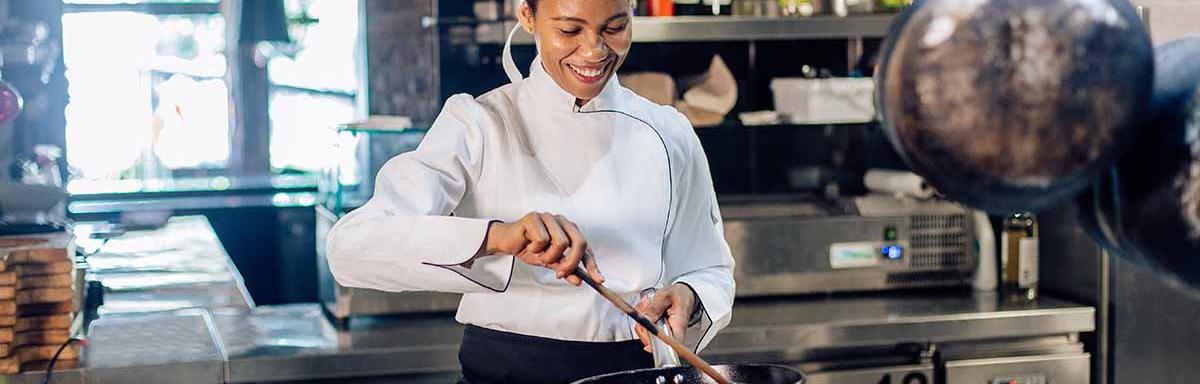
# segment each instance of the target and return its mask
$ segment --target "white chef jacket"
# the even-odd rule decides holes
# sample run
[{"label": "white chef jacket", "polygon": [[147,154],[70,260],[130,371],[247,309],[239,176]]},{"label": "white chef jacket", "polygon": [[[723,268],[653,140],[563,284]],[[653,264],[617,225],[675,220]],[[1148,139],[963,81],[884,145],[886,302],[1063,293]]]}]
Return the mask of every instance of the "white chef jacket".
[{"label": "white chef jacket", "polygon": [[632,321],[592,289],[558,280],[552,270],[520,263],[512,255],[481,256],[468,268],[460,266],[479,252],[490,220],[515,221],[531,211],[561,214],[579,225],[606,280],[605,285],[634,305],[642,292],[681,281],[696,291],[703,313],[699,322],[689,328],[684,343],[699,351],[729,322],[734,297],[733,260],[725,240],[705,153],[688,120],[672,107],[656,105],[621,86],[614,75],[599,95],[582,107],[545,72],[538,58],[531,67],[531,75],[481,96],[457,95],[450,98],[417,150],[392,158],[379,172],[373,198],[338,221],[327,239],[327,257],[333,276],[344,286],[390,291],[437,291],[463,294],[456,318],[459,322],[502,331],[562,340],[611,342],[636,339]]}]

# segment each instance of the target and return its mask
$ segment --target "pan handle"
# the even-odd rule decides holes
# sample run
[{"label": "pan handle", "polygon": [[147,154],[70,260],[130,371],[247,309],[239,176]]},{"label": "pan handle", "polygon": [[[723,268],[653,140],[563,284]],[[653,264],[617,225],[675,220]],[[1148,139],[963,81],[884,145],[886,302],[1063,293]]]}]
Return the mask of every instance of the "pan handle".
[{"label": "pan handle", "polygon": [[[680,360],[678,354],[666,343],[656,337],[651,337],[651,348],[655,367],[660,368],[668,368],[681,366]],[[657,324],[660,330],[669,337],[674,337],[670,327],[665,320],[665,315]]]},{"label": "pan handle", "polygon": [[[653,356],[653,360],[655,368],[669,368],[682,366],[677,352],[668,344],[657,337],[650,337],[651,343],[651,352]],[[676,337],[666,321],[667,317],[662,315],[657,322],[656,325],[660,331],[670,338]],[[658,290],[652,288],[643,292],[643,300],[651,300]]]}]

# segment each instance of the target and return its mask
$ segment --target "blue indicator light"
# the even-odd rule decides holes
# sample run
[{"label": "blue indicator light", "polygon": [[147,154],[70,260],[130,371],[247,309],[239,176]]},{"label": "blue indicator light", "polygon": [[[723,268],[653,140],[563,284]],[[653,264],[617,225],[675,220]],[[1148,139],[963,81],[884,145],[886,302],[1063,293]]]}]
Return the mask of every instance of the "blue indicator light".
[{"label": "blue indicator light", "polygon": [[891,260],[900,260],[903,256],[903,250],[900,246],[896,245],[889,245],[881,248],[881,252],[883,256]]}]

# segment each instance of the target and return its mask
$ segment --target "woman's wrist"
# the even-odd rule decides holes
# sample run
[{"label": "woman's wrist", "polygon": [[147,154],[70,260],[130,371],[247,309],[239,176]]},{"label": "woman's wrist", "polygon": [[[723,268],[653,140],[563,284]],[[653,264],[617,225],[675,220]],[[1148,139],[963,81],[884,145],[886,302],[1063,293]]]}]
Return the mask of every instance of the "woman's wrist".
[{"label": "woman's wrist", "polygon": [[691,327],[698,323],[703,312],[703,306],[697,293],[688,283],[679,282],[674,284],[686,288],[681,290],[692,297],[688,320],[688,326]]},{"label": "woman's wrist", "polygon": [[474,256],[461,264],[462,267],[471,268],[475,260],[481,257],[492,255],[496,253],[495,239],[499,238],[497,224],[503,225],[503,222],[498,220],[494,220],[489,223],[487,228],[485,231],[485,235],[479,249]]},{"label": "woman's wrist", "polygon": [[504,229],[505,223],[499,220],[494,220],[489,223],[485,235],[484,241],[480,252],[476,257],[493,255],[502,252],[499,248],[500,239],[503,238],[501,234]]}]

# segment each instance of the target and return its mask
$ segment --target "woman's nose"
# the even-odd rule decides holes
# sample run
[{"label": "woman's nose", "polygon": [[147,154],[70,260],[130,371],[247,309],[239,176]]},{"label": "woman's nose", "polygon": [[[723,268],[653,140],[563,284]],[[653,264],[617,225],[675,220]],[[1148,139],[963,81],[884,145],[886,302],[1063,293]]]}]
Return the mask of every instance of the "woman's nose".
[{"label": "woman's nose", "polygon": [[605,42],[602,34],[595,34],[590,36],[583,42],[580,53],[583,58],[593,61],[599,61],[604,59],[608,56],[609,50]]}]

